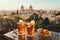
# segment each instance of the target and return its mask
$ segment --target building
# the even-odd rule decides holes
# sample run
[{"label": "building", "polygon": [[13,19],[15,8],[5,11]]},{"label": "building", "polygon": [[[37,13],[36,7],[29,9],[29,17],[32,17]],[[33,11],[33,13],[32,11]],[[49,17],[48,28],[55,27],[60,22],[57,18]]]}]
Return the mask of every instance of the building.
[{"label": "building", "polygon": [[0,14],[4,14],[2,15],[6,14],[10,16],[12,13],[15,13],[15,16],[19,16],[24,19],[27,19],[28,18],[34,13],[38,14],[38,17],[44,15],[46,15],[51,21],[51,19],[54,15],[55,14],[59,11],[53,10],[44,10],[38,9],[38,10],[33,8],[33,6],[32,5],[28,6],[30,7],[25,9],[25,8],[22,4],[19,10],[18,9],[16,10],[8,10],[0,11]]}]

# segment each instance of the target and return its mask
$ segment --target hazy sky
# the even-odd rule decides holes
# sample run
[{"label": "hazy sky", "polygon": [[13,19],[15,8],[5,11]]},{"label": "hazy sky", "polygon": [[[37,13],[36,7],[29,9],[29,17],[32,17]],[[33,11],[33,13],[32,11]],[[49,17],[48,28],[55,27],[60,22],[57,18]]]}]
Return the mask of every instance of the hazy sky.
[{"label": "hazy sky", "polygon": [[18,8],[19,10],[20,8],[21,7],[19,6],[24,5],[25,9],[27,7],[28,9],[29,5],[32,5],[34,9],[53,9],[60,10],[60,0],[0,0],[0,10],[14,10]]}]

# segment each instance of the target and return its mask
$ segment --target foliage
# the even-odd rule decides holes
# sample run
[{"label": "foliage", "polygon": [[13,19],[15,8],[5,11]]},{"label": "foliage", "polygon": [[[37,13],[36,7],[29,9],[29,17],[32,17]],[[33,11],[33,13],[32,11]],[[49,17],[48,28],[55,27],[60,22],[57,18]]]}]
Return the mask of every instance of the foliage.
[{"label": "foliage", "polygon": [[32,14],[26,21],[30,21],[33,20],[38,21],[39,19],[38,20],[38,15],[36,13]]},{"label": "foliage", "polygon": [[50,23],[49,19],[47,17],[44,19],[43,20],[42,24],[43,28],[47,28],[47,27]]},{"label": "foliage", "polygon": [[4,18],[0,18],[0,34],[1,34],[5,33],[14,29],[17,29],[17,24],[18,20],[22,19],[22,18],[18,16],[17,18],[17,16],[13,18],[16,18],[14,20],[9,18],[5,18],[4,20]]},{"label": "foliage", "polygon": [[56,15],[55,13],[56,16],[60,15],[60,10]]},{"label": "foliage", "polygon": [[12,12],[11,15],[15,15],[17,13]]}]

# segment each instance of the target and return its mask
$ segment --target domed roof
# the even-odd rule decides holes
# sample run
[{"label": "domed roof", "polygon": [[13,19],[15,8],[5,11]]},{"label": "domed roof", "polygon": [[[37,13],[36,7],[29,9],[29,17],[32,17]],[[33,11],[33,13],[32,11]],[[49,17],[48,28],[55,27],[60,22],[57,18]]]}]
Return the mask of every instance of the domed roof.
[{"label": "domed roof", "polygon": [[29,8],[33,8],[31,4],[29,7]]},{"label": "domed roof", "polygon": [[21,8],[24,8],[23,4],[22,6],[21,4]]}]

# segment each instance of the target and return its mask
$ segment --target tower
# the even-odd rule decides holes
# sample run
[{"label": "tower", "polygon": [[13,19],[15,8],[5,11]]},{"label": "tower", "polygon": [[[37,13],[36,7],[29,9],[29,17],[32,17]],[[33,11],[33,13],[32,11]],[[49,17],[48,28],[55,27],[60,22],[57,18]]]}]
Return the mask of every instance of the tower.
[{"label": "tower", "polygon": [[17,10],[17,16],[18,14],[18,8]]},{"label": "tower", "polygon": [[21,10],[24,10],[24,6],[22,4],[21,6]]},{"label": "tower", "polygon": [[29,7],[29,10],[33,10],[33,8],[31,4]]},{"label": "tower", "polygon": [[29,7],[29,13],[33,13],[33,8],[31,4]]}]

